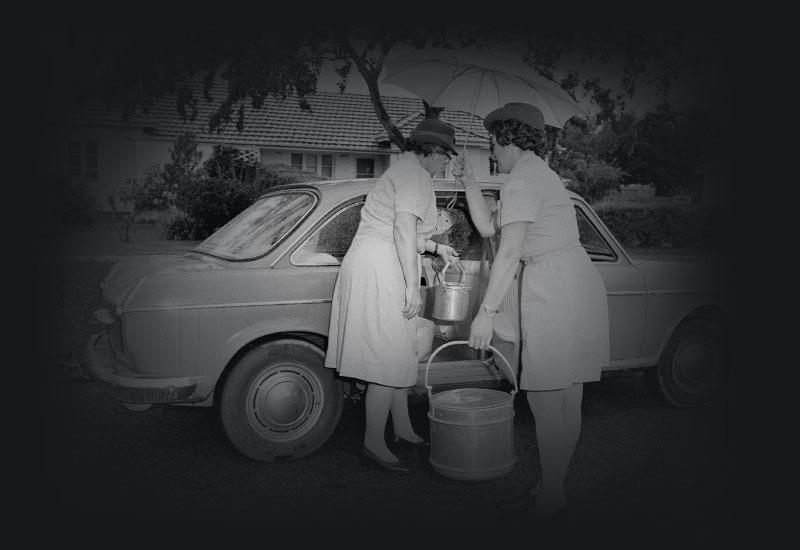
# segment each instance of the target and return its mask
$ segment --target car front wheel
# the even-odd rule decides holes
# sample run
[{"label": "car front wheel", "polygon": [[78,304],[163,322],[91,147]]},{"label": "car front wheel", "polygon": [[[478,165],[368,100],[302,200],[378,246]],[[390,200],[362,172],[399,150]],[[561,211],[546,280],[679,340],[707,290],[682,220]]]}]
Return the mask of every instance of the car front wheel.
[{"label": "car front wheel", "polygon": [[235,447],[244,454],[258,461],[268,462],[280,459],[298,458],[310,454],[326,442],[333,432],[341,416],[343,404],[343,387],[340,381],[334,378],[334,370],[324,367],[324,353],[317,347],[305,341],[283,339],[263,344],[249,351],[234,366],[224,385],[219,403],[221,420],[226,434]]},{"label": "car front wheel", "polygon": [[723,382],[723,369],[721,353],[721,334],[719,324],[707,319],[698,318],[684,321],[676,330],[664,351],[658,364],[646,371],[647,380],[652,389],[657,390],[671,404],[684,407],[705,405],[715,397]]}]

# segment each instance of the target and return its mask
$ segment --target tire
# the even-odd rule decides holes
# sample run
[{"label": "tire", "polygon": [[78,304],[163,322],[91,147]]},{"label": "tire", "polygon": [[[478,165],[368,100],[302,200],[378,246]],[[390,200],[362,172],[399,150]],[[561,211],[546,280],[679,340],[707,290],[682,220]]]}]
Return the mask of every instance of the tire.
[{"label": "tire", "polygon": [[657,391],[670,404],[680,407],[702,406],[711,402],[720,390],[724,379],[721,344],[722,335],[718,324],[708,319],[695,318],[682,322],[674,332],[657,365],[648,369],[645,373],[646,381],[650,388]]},{"label": "tire", "polygon": [[261,345],[251,350],[236,363],[224,384],[219,404],[222,426],[229,440],[244,455],[261,462],[298,458],[312,453],[327,441],[337,426],[342,412],[344,396],[342,383],[334,377],[334,370],[324,367],[324,353],[317,347],[304,341],[284,339]]}]

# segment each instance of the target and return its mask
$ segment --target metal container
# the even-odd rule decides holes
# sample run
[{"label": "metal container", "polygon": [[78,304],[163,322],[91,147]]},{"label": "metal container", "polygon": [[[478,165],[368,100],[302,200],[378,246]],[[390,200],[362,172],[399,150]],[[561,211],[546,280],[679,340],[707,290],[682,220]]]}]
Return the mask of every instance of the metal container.
[{"label": "metal container", "polygon": [[425,374],[425,385],[428,390],[431,452],[430,463],[439,474],[456,480],[484,480],[497,478],[508,473],[515,463],[513,420],[514,414],[513,401],[518,389],[516,378],[508,361],[496,348],[490,346],[494,358],[500,358],[515,389],[509,394],[495,390],[476,388],[464,388],[449,390],[433,394],[433,388],[428,383],[428,371],[435,356],[442,350],[452,345],[469,343],[464,340],[447,342],[435,350],[428,359]]},{"label": "metal container", "polygon": [[447,262],[441,272],[436,274],[434,281],[434,301],[432,317],[442,321],[460,321],[465,319],[469,308],[470,292],[470,285],[464,281],[465,273],[463,269],[458,263],[456,264],[461,272],[461,276],[459,282],[451,282],[445,281],[445,273],[451,262]]}]

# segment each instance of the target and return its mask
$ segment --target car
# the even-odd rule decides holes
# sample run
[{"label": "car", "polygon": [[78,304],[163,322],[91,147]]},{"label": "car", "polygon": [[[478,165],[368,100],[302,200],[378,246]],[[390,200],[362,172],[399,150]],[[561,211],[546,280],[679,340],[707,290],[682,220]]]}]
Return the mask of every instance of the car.
[{"label": "car", "polygon": [[[87,369],[109,394],[135,411],[157,404],[217,407],[226,436],[241,453],[261,462],[302,457],[320,448],[331,436],[341,417],[345,398],[358,398],[364,388],[358,381],[341,378],[324,364],[332,294],[340,264],[358,227],[361,209],[374,178],[293,184],[275,187],[193,249],[179,255],[132,259],[116,263],[99,285],[107,307],[95,313],[106,328],[88,340],[85,352]],[[710,263],[683,261],[645,261],[632,259],[585,200],[570,191],[579,226],[581,242],[601,274],[607,288],[610,329],[610,362],[603,366],[603,374],[644,370],[646,382],[675,406],[694,406],[708,403],[718,393],[724,373],[721,357],[723,307],[719,271]],[[434,180],[438,206],[451,209],[455,223],[446,238],[462,255],[462,271],[445,269],[425,254],[421,280],[425,317],[436,329],[431,348],[467,337],[470,321],[446,322],[430,317],[436,281],[453,276],[470,284],[470,310],[475,310],[498,244],[497,238],[483,239],[471,223],[463,190],[454,180]],[[420,349],[418,387],[504,383],[504,370],[494,363],[493,352],[480,352],[452,344],[440,353]],[[500,182],[481,182],[483,196],[490,203],[499,199]]]}]

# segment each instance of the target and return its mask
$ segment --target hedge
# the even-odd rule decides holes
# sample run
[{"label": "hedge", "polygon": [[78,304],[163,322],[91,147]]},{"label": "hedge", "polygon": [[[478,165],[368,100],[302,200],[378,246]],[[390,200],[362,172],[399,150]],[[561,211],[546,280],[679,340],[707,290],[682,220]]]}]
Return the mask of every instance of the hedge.
[{"label": "hedge", "polygon": [[626,207],[622,208],[603,208],[595,211],[623,246],[634,248],[716,248],[721,242],[721,230],[722,218],[720,212],[711,210],[696,210],[673,207],[653,207],[649,208]]}]

